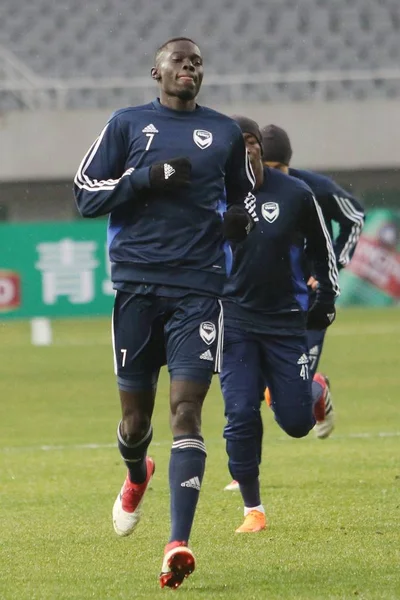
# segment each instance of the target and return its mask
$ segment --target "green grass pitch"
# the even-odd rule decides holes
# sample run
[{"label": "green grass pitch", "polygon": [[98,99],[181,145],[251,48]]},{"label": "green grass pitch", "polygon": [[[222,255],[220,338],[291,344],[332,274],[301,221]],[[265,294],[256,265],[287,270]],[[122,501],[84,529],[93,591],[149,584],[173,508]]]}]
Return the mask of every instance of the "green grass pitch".
[{"label": "green grass pitch", "polygon": [[208,452],[207,468],[191,541],[197,560],[197,570],[176,592],[158,589],[158,575],[169,527],[167,466],[171,441],[168,423],[168,381],[165,371],[160,380],[154,424],[154,441],[151,452],[158,468],[145,500],[142,521],[132,537],[119,540],[112,530],[111,509],[124,477],[124,468],[114,445],[119,406],[113,373],[108,319],[54,321],[54,346],[34,347],[29,344],[29,323],[0,322],[0,600],[81,600],[152,599],[173,594],[189,600],[299,600],[400,599],[400,310],[341,310],[328,336],[321,369],[330,376],[337,415],[337,427],[329,440],[316,440],[312,433],[304,440],[289,440],[273,421],[271,411],[263,406],[265,433],[261,482],[270,527],[262,534],[236,536],[233,532],[243,519],[239,494],[222,491],[229,479],[222,436],[223,406],[216,378],[206,401],[203,426]]}]

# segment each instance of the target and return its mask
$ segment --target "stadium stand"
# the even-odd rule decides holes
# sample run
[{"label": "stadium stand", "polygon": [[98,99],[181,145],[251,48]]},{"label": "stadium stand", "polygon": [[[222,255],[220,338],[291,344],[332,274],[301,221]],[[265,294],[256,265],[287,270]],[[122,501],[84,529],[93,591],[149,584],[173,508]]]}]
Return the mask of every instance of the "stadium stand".
[{"label": "stadium stand", "polygon": [[[400,96],[400,78],[395,75],[382,74],[382,70],[398,70],[400,62],[400,0],[245,0],[161,0],[154,2],[147,0],[64,0],[56,2],[52,0],[2,0],[0,10],[0,45],[9,52],[37,78],[64,80],[91,78],[101,79],[112,78],[129,79],[146,76],[152,63],[155,48],[167,38],[179,35],[193,37],[202,48],[207,66],[207,79],[211,74],[243,76],[241,92],[250,101],[288,100],[299,101],[322,93],[325,100],[379,98],[392,98]],[[76,89],[68,93],[67,106],[102,106],[144,101],[147,90],[128,89],[121,84],[114,85],[109,89]],[[228,102],[232,86],[219,84],[216,76],[205,89],[206,96]],[[2,87],[0,107],[5,109],[11,97]],[[257,75],[276,74],[270,81],[257,79]],[[4,66],[0,71],[0,82],[5,79]],[[357,77],[347,76],[356,71]]]}]

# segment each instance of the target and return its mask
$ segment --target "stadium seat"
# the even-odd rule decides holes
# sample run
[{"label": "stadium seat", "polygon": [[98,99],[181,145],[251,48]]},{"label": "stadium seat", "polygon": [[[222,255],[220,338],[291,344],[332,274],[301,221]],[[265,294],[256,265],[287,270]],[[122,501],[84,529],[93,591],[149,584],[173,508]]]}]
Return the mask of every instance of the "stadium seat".
[{"label": "stadium seat", "polygon": [[[62,4],[49,0],[37,0],[33,3],[2,0],[0,26],[0,44],[10,51],[38,76],[67,78],[84,77],[134,77],[147,75],[152,64],[155,48],[169,37],[181,35],[193,37],[203,49],[208,73],[228,75],[309,71],[366,71],[379,68],[398,68],[400,57],[400,4],[398,0],[301,0],[246,0],[245,5],[239,0],[187,0],[183,11],[181,0],[164,0],[154,3],[143,0],[89,0],[83,3],[78,0],[63,0]],[[400,86],[399,81],[377,82],[373,80],[349,83],[345,81],[327,83],[325,87],[335,99],[351,99],[396,97]],[[312,80],[303,83],[271,84],[266,92],[261,84],[244,88],[255,101],[307,99],[314,88]],[[70,106],[96,106],[113,105],[117,100],[132,102],[133,96],[144,97],[143,90],[133,94],[131,88],[124,90],[72,91],[67,98]],[[16,102],[4,92],[0,96],[0,109],[7,110]],[[214,102],[233,93],[216,86],[212,93]]]}]

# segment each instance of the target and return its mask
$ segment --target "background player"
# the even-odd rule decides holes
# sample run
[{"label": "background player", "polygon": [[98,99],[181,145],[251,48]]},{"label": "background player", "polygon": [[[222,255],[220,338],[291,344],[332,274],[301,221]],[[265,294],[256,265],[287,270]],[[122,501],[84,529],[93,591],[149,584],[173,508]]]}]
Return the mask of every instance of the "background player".
[{"label": "background player", "polygon": [[[263,159],[266,166],[272,167],[306,182],[313,192],[321,208],[325,223],[333,241],[337,267],[339,271],[349,263],[354,252],[364,224],[364,209],[358,200],[328,177],[308,170],[300,170],[289,167],[293,152],[288,134],[285,130],[275,125],[267,125],[261,130],[264,154]],[[321,439],[328,438],[334,427],[335,413],[333,407],[330,389],[330,381],[327,376],[317,372],[318,365],[321,357],[326,330],[319,331],[309,329],[307,333],[309,350],[309,369],[316,385],[326,382],[328,386],[328,411],[323,418],[318,419],[314,428],[315,435]],[[318,284],[317,280],[311,274],[308,280],[312,303]],[[233,480],[224,489],[230,491],[239,489],[238,482]],[[271,402],[269,391],[266,388],[265,395],[267,403]],[[334,234],[333,222],[338,225],[338,233]],[[312,273],[312,264],[309,271]]]},{"label": "background player", "polygon": [[[240,129],[232,119],[195,103],[203,78],[203,61],[198,46],[188,38],[176,38],[166,42],[157,52],[151,75],[160,87],[160,98],[146,105],[119,110],[111,118],[84,158],[75,177],[75,196],[81,215],[91,218],[109,214],[108,240],[113,282],[116,293],[113,317],[114,358],[123,417],[117,429],[118,448],[129,472],[113,507],[113,522],[116,533],[121,536],[129,535],[138,523],[141,501],[155,469],[153,460],[145,455],[152,438],[151,421],[159,369],[166,362],[171,377],[170,403],[173,440],[169,469],[171,500],[171,537],[165,549],[160,585],[175,588],[196,568],[192,551],[187,547],[205,467],[206,451],[200,427],[202,406],[213,372],[220,368],[223,316],[219,299],[225,277],[224,239],[242,240],[251,228],[251,220],[242,202],[255,183]],[[225,191],[228,209],[223,218]]]},{"label": "background player", "polygon": [[[321,208],[325,223],[333,242],[338,271],[348,265],[354,252],[364,224],[364,211],[359,201],[352,195],[326,176],[307,170],[301,170],[289,167],[292,156],[292,150],[289,137],[285,130],[274,125],[268,125],[261,130],[264,152],[263,160],[265,164],[304,181],[312,190]],[[329,384],[327,377],[317,372],[317,368],[321,357],[326,330],[318,331],[309,329],[308,334],[310,372],[316,381],[320,382],[324,379]],[[314,430],[318,438],[327,438],[333,428],[334,410],[322,421],[316,423]],[[318,282],[311,263],[309,285],[312,291],[312,301],[318,286]],[[333,222],[338,223],[338,233],[334,235]]]},{"label": "background player", "polygon": [[[276,420],[284,431],[293,437],[304,437],[329,406],[328,387],[324,380],[311,388],[306,327],[321,330],[330,325],[335,317],[334,299],[339,293],[337,268],[331,241],[319,207],[309,187],[299,180],[285,175],[278,170],[263,166],[261,133],[256,122],[244,117],[235,117],[241,127],[256,179],[254,194],[250,193],[246,201],[249,212],[258,222],[257,226],[243,242],[234,245],[233,268],[224,290],[225,334],[221,385],[224,398],[227,423],[224,431],[231,475],[239,484],[245,507],[245,522],[236,531],[240,533],[261,531],[266,526],[265,513],[260,498],[259,469],[262,429],[260,401],[267,381],[269,387]],[[309,309],[309,295],[303,265],[307,261],[312,260],[319,285],[314,302]]]}]

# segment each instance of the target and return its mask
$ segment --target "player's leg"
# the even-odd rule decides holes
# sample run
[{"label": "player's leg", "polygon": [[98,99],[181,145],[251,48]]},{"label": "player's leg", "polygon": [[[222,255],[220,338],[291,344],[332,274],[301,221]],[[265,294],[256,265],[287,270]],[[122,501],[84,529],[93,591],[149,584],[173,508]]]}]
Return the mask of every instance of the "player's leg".
[{"label": "player's leg", "polygon": [[213,372],[219,369],[222,348],[223,322],[222,306],[215,298],[190,296],[174,301],[174,311],[165,328],[167,355],[167,362],[171,378],[170,402],[171,414],[171,427],[173,438],[169,469],[171,524],[170,538],[166,547],[160,580],[161,586],[176,588],[195,568],[194,556],[188,545],[205,468],[206,450],[201,431],[201,418],[202,406],[210,384]]},{"label": "player's leg", "polygon": [[322,331],[309,330],[307,334],[309,350],[309,357],[310,373],[313,380],[312,385],[312,390],[315,406],[316,424],[314,428],[314,432],[319,439],[327,438],[334,429],[335,419],[335,415],[330,388],[330,383],[328,377],[321,373],[317,372],[318,365],[321,357],[326,330]]},{"label": "player's leg", "polygon": [[163,338],[162,323],[157,317],[157,300],[150,297],[137,296],[118,291],[115,301],[113,317],[113,333],[114,359],[121,404],[122,417],[117,429],[117,440],[120,453],[126,465],[128,473],[113,508],[113,522],[116,533],[121,536],[130,535],[140,519],[141,502],[155,468],[153,460],[147,456],[147,450],[152,438],[151,420],[154,406],[154,398],[159,368],[163,361],[162,342]]},{"label": "player's leg", "polygon": [[264,529],[266,525],[265,512],[261,502],[259,479],[259,453],[260,415],[260,372],[259,349],[258,344],[253,335],[246,332],[228,327],[225,332],[225,336],[222,371],[220,379],[225,406],[225,414],[227,423],[224,429],[229,470],[234,480],[238,481],[244,504],[245,522],[236,531],[240,533],[255,532]]},{"label": "player's leg", "polygon": [[[262,452],[263,432],[264,434],[263,426],[263,422],[261,410],[258,413],[258,422],[256,428],[255,437],[257,445],[257,453],[258,463],[260,467],[262,460]],[[224,488],[225,491],[239,491],[240,489],[239,482],[233,478]],[[259,389],[261,390],[260,402],[261,406],[263,402],[268,390],[269,389],[265,387],[267,382],[264,382],[262,377],[260,377]]]},{"label": "player's leg", "polygon": [[271,399],[271,406],[274,411],[276,421],[285,432],[292,437],[299,438],[306,436],[315,424],[315,420],[313,412],[313,400],[311,390],[311,381],[308,363],[308,349],[306,336],[264,336],[264,371],[268,382]]},{"label": "player's leg", "polygon": [[195,559],[193,553],[188,547],[188,542],[192,527],[205,468],[206,452],[204,441],[201,432],[201,408],[210,385],[211,375],[209,380],[203,381],[172,379],[171,384],[170,396],[171,414],[171,427],[173,438],[169,467],[170,501],[171,527],[170,537],[164,551],[164,557],[160,577],[161,587],[177,588],[195,569]]}]

